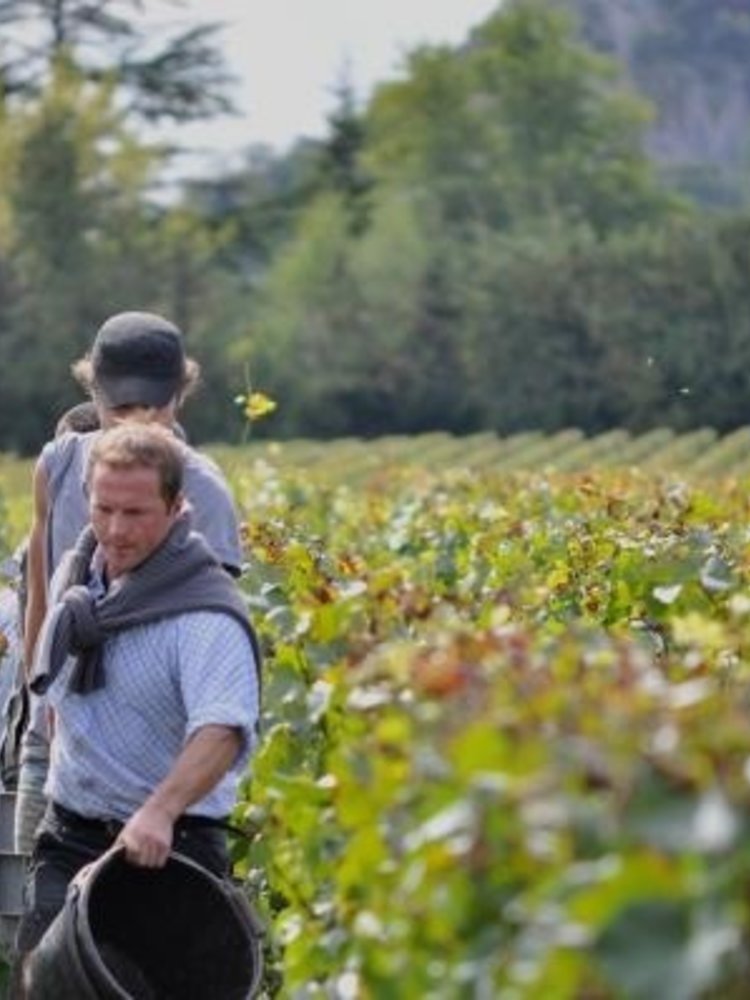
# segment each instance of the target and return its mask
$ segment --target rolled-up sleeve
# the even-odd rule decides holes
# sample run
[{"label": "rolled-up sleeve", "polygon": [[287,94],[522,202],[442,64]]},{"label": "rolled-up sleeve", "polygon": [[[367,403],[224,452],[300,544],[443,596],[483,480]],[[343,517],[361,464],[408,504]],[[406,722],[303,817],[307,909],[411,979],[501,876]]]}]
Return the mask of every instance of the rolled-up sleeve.
[{"label": "rolled-up sleeve", "polygon": [[259,712],[259,691],[258,668],[249,635],[239,622],[230,615],[217,612],[199,612],[184,616],[179,639],[179,683],[186,715],[185,741],[199,729],[207,725],[220,725],[238,729],[242,737],[242,748],[233,768],[243,767],[253,749],[256,736]]}]

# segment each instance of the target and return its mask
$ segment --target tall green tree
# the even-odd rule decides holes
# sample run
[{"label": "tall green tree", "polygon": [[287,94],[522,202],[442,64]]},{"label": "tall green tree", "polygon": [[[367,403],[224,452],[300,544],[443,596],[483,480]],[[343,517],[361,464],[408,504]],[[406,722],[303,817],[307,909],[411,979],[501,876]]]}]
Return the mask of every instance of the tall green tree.
[{"label": "tall green tree", "polygon": [[348,213],[351,232],[355,236],[363,232],[367,225],[369,216],[368,196],[372,187],[372,181],[363,165],[362,154],[366,140],[366,128],[363,114],[359,111],[351,82],[344,77],[337,88],[337,105],[328,118],[329,136],[320,147],[320,167],[324,186],[339,193],[343,199]]},{"label": "tall green tree", "polygon": [[487,148],[483,114],[475,105],[471,78],[464,55],[444,46],[419,48],[407,56],[404,79],[378,86],[366,113],[367,145],[363,155],[366,168],[379,186],[390,189],[396,198],[399,190],[420,201],[431,218],[438,212],[442,225],[465,228],[486,220],[493,224],[503,224],[507,219],[501,188],[497,186],[497,159]]},{"label": "tall green tree", "polygon": [[665,201],[643,150],[643,136],[651,114],[647,104],[623,88],[614,63],[593,52],[575,38],[571,17],[539,0],[516,0],[476,28],[464,49],[422,49],[409,58],[407,79],[379,87],[369,110],[368,125],[372,137],[367,156],[374,174],[390,183],[419,188],[443,205],[443,218],[465,227],[473,222],[502,228],[586,222],[600,232],[653,218]]},{"label": "tall green tree", "polygon": [[252,145],[246,152],[244,165],[221,175],[189,181],[185,188],[185,203],[213,227],[222,228],[231,227],[233,238],[225,245],[222,260],[228,270],[236,273],[245,284],[250,295],[262,278],[273,259],[293,233],[299,219],[316,196],[325,186],[325,178],[321,176],[321,143],[316,140],[305,139],[295,143],[289,151],[279,155],[263,144]]},{"label": "tall green tree", "polygon": [[594,53],[576,40],[571,19],[540,0],[516,0],[506,11],[490,19],[474,31],[469,56],[476,91],[485,96],[484,119],[499,162],[505,165],[503,181],[513,215],[520,220],[553,219],[574,223],[585,222],[600,233],[653,220],[665,202],[643,148],[643,138],[653,110],[634,94],[625,90],[615,63]]},{"label": "tall green tree", "polygon": [[329,436],[342,432],[348,420],[357,418],[347,409],[357,385],[362,340],[360,291],[350,260],[350,220],[342,196],[328,193],[318,196],[301,219],[296,237],[282,249],[260,293],[260,303],[247,335],[236,353],[248,363],[251,379],[266,386],[284,402],[276,424],[283,432],[304,426],[306,434]]},{"label": "tall green tree", "polygon": [[[556,320],[544,319],[557,338],[555,344],[529,316],[514,323],[512,309],[524,310],[520,288],[551,312],[568,300],[538,269],[513,267],[515,246],[533,262],[551,242],[564,243],[567,230],[584,230],[594,244],[611,234],[666,218],[672,206],[655,179],[640,145],[648,107],[621,89],[612,64],[577,41],[569,17],[537,0],[509,4],[473,32],[466,47],[419,48],[407,58],[405,77],[379,87],[364,114],[355,163],[369,178],[367,227],[348,226],[348,189],[318,197],[269,276],[256,320],[251,352],[290,400],[286,418],[312,432],[346,428],[363,433],[442,426],[463,431],[482,420],[495,424],[522,411],[553,422],[580,414],[593,423],[608,419],[606,394],[591,395],[604,346],[590,332],[571,299]],[[493,407],[493,369],[484,364],[491,357],[514,382],[508,393],[519,403]],[[541,372],[547,388],[536,396],[529,391]],[[529,281],[546,281],[545,293],[537,295]],[[589,398],[588,410],[570,404],[577,396]],[[550,389],[557,378],[567,386],[555,396]],[[496,270],[500,260],[519,283]]]},{"label": "tall green tree", "polygon": [[[227,234],[222,227],[210,226],[187,206],[154,205],[147,196],[164,161],[161,151],[144,143],[127,127],[127,116],[114,105],[113,85],[92,85],[70,66],[60,62],[46,93],[13,112],[6,108],[0,122],[3,186],[0,207],[0,276],[6,293],[0,300],[0,413],[5,446],[32,451],[47,437],[60,407],[80,397],[69,374],[70,363],[86,349],[96,328],[110,312],[135,308],[154,309],[173,317],[187,331],[190,349],[200,356],[192,342],[206,351],[206,368],[214,381],[226,343],[222,338],[204,336],[211,327],[211,312],[228,292],[215,264]],[[219,390],[227,393],[226,378]]]},{"label": "tall green tree", "polygon": [[75,396],[67,368],[83,348],[101,317],[104,288],[127,286],[127,271],[114,282],[107,274],[107,230],[131,229],[134,211],[138,211],[138,195],[155,155],[139,147],[123,126],[122,115],[113,108],[110,87],[91,87],[72,68],[59,65],[45,95],[11,114],[6,111],[0,142],[6,154],[4,195],[7,214],[3,253],[8,276],[8,295],[0,305],[0,403],[11,416],[4,425],[10,444],[25,450],[48,434],[57,408]]},{"label": "tall green tree", "polygon": [[[219,25],[212,23],[194,25],[175,32],[143,19],[143,3],[135,0],[0,0],[0,26],[3,30],[3,41],[0,47],[0,89],[8,98],[38,95],[51,78],[55,61],[68,58],[89,81],[101,81],[115,77],[126,109],[150,120],[169,118],[180,121],[200,119],[232,109],[226,91],[231,80],[216,37]],[[177,5],[169,0],[160,0],[159,5],[165,12]]]}]

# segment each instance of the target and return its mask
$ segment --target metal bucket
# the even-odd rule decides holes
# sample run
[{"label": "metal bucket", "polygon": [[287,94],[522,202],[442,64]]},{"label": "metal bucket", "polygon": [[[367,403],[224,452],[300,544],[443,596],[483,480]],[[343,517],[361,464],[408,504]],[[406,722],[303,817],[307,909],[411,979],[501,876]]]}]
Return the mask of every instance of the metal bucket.
[{"label": "metal bucket", "polygon": [[71,884],[64,907],[27,960],[25,977],[28,1000],[248,1000],[258,989],[262,972],[261,931],[257,918],[239,889],[184,856],[173,853],[163,869],[143,869],[128,864],[121,849],[107,852]]}]

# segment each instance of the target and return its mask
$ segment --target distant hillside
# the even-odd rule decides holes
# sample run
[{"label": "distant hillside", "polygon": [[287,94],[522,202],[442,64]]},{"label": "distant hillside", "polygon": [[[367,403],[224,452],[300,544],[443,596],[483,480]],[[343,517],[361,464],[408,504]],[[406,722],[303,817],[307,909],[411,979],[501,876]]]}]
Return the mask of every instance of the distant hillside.
[{"label": "distant hillside", "polygon": [[658,116],[649,138],[649,150],[670,178],[701,201],[724,206],[750,202],[750,185],[745,178],[750,166],[750,0],[556,0],[576,14],[584,40],[601,50],[614,56],[625,65],[633,84],[655,104]]}]

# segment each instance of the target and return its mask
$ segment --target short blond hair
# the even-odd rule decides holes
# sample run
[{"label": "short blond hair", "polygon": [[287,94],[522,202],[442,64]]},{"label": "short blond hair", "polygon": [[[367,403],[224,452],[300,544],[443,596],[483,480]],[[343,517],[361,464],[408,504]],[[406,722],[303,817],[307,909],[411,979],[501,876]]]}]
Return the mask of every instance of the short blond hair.
[{"label": "short blond hair", "polygon": [[116,469],[153,468],[158,474],[160,494],[169,508],[174,505],[183,490],[185,459],[185,447],[170,430],[159,425],[125,422],[103,432],[95,440],[89,452],[86,471],[86,484],[89,489],[96,465],[106,465]]}]

